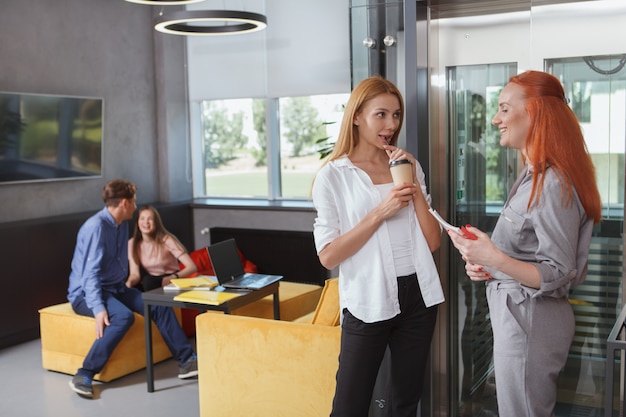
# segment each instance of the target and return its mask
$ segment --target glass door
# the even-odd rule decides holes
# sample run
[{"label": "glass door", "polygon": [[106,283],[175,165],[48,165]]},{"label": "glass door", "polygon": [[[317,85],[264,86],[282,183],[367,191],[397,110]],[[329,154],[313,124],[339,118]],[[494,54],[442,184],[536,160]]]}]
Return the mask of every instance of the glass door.
[{"label": "glass door", "polygon": [[398,66],[399,54],[398,47],[402,42],[403,18],[403,0],[350,0],[350,4],[352,75],[353,86],[363,79],[373,75],[380,75],[394,83],[398,83]]},{"label": "glass door", "polygon": [[[604,409],[606,340],[622,305],[622,291],[624,208],[624,152],[626,145],[626,68],[626,55],[610,56],[546,59],[544,68],[562,80],[571,106],[577,115],[584,131],[587,145],[594,161],[604,209],[603,220],[594,230],[590,252],[587,280],[572,290],[569,297],[576,316],[576,332],[566,366],[559,378],[556,416],[597,415]],[[457,66],[446,69],[447,121],[451,195],[448,212],[455,224],[471,224],[488,233],[492,230],[521,164],[517,152],[500,147],[498,131],[489,123],[496,112],[499,91],[517,71],[517,64],[512,63]],[[465,274],[464,263],[456,251],[451,251],[449,264],[450,352],[451,381],[449,394],[453,400],[453,415],[466,416],[497,415],[496,397],[492,363],[492,337],[484,286],[470,281]],[[615,390],[614,409],[619,409],[619,390]],[[617,379],[613,386],[620,386]]]},{"label": "glass door", "polygon": [[[450,66],[446,71],[447,87],[448,138],[451,173],[451,197],[448,212],[454,224],[471,224],[488,233],[492,230],[503,206],[509,189],[517,176],[518,168],[517,152],[499,146],[499,132],[490,122],[497,109],[499,92],[517,70],[516,63]],[[455,415],[466,416],[477,416],[489,411],[497,414],[493,374],[492,353],[493,340],[484,285],[472,282],[465,274],[464,263],[457,251],[450,251],[448,301],[451,317],[451,352],[449,359],[453,377],[450,386],[450,396],[454,399]]]},{"label": "glass door", "polygon": [[[561,79],[571,106],[580,121],[583,128],[588,149],[594,161],[603,207],[603,221],[595,228],[590,251],[588,273],[585,282],[571,291],[570,299],[576,318],[576,331],[566,367],[559,378],[558,415],[594,415],[604,409],[606,341],[622,305],[623,237],[624,223],[624,154],[626,143],[626,54],[610,56],[595,56],[549,59],[545,62],[546,70]],[[619,410],[619,395],[614,396],[614,409]],[[613,385],[619,387],[619,379]],[[619,389],[615,389],[614,395],[619,393]]]}]

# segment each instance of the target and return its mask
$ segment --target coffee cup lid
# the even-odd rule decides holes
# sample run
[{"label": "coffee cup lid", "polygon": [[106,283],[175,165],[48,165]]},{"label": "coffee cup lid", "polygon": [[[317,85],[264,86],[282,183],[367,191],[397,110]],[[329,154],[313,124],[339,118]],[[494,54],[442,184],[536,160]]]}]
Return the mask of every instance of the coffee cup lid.
[{"label": "coffee cup lid", "polygon": [[391,167],[403,164],[409,164],[411,163],[410,160],[406,159],[400,159],[402,160],[398,160],[392,161],[389,163],[390,168]]}]

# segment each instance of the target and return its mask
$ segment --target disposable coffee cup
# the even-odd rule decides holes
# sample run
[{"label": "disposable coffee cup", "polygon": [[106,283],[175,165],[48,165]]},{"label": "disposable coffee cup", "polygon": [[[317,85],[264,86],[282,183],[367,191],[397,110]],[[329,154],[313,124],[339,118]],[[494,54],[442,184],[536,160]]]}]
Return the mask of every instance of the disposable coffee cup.
[{"label": "disposable coffee cup", "polygon": [[407,159],[391,161],[389,165],[393,180],[394,185],[397,185],[405,183],[412,184],[413,182],[413,170],[411,162]]}]

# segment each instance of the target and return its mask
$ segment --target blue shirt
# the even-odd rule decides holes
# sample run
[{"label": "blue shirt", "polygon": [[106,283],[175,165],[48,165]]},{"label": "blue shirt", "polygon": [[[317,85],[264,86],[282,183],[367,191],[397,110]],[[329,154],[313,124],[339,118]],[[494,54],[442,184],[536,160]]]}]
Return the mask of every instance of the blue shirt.
[{"label": "blue shirt", "polygon": [[68,299],[71,303],[79,297],[84,296],[87,305],[95,315],[105,309],[101,291],[106,290],[114,292],[124,286],[129,273],[128,258],[128,241],[129,235],[127,222],[118,225],[105,206],[103,209],[88,219],[79,230],[75,249],[71,265],[72,270],[69,278]]}]

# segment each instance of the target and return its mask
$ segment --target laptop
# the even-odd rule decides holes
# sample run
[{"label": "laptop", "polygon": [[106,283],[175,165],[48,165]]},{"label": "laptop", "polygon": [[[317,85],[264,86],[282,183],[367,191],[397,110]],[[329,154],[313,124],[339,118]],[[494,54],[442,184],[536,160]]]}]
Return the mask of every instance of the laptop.
[{"label": "laptop", "polygon": [[283,275],[254,274],[245,272],[237,248],[235,240],[231,238],[208,246],[208,251],[219,285],[225,288],[256,290],[271,284],[283,278]]}]

